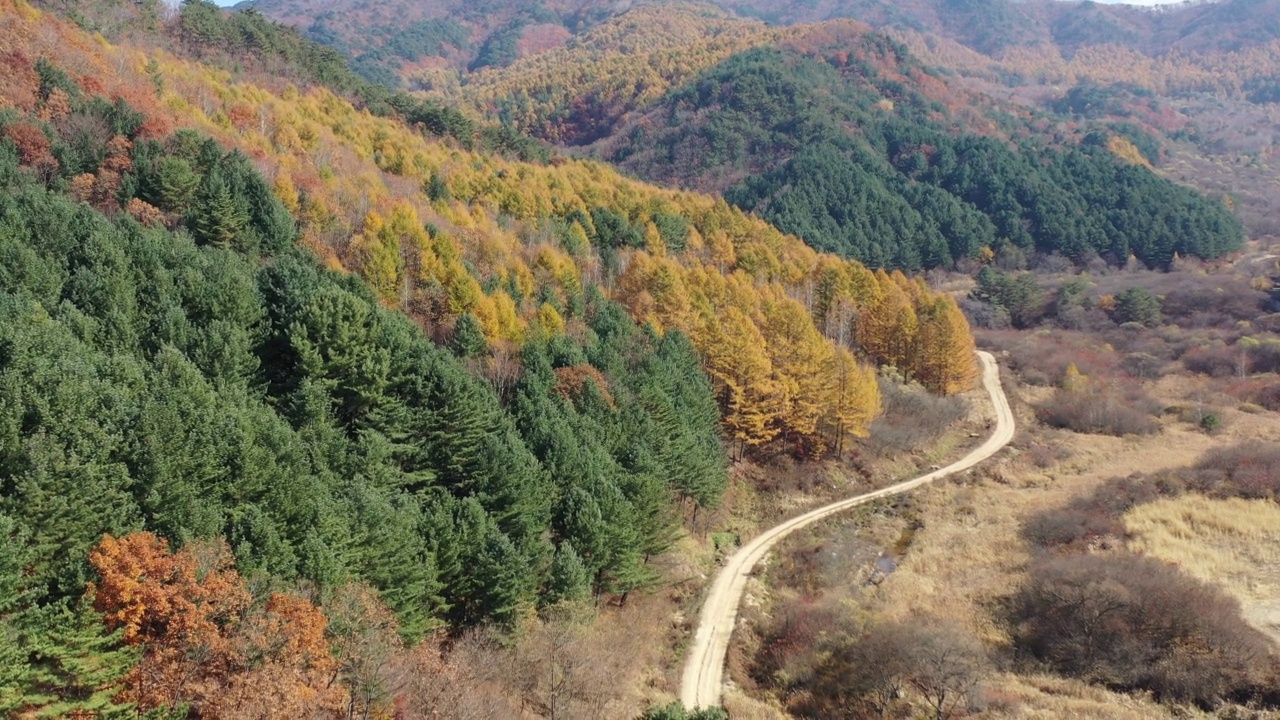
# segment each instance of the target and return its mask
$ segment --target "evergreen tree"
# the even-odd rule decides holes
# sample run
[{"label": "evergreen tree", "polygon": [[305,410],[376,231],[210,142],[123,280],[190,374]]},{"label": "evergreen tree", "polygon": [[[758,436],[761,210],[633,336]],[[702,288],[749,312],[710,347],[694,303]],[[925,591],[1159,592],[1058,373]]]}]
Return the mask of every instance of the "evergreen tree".
[{"label": "evergreen tree", "polygon": [[591,574],[585,563],[574,549],[571,542],[565,541],[558,546],[548,575],[547,586],[542,599],[544,604],[551,605],[562,602],[579,602],[588,598],[592,589]]},{"label": "evergreen tree", "polygon": [[193,205],[187,217],[188,225],[197,241],[204,244],[226,247],[235,246],[239,249],[257,249],[253,248],[242,248],[235,244],[248,226],[250,217],[239,200],[234,196],[224,177],[222,170],[215,166],[204,175]]},{"label": "evergreen tree", "polygon": [[450,348],[456,356],[464,358],[484,356],[488,349],[488,343],[480,323],[472,313],[464,313],[456,322],[450,344]]},{"label": "evergreen tree", "polygon": [[1140,287],[1132,287],[1117,294],[1114,299],[1114,306],[1113,317],[1117,323],[1135,322],[1149,326],[1159,325],[1161,321],[1161,309],[1160,300],[1146,288]]},{"label": "evergreen tree", "polygon": [[131,705],[118,703],[112,699],[122,691],[124,679],[138,659],[140,653],[121,642],[122,632],[108,633],[101,615],[93,610],[91,599],[85,598],[74,604],[57,603],[31,612],[24,622],[23,632],[31,671],[25,682],[26,690],[20,706],[37,717],[91,716],[109,718],[124,718],[137,716]]}]

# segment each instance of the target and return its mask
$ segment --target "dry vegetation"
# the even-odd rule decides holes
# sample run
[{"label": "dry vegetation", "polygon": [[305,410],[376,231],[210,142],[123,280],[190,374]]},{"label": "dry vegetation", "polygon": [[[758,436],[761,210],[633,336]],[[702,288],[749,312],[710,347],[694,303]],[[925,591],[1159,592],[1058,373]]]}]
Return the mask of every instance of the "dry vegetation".
[{"label": "dry vegetation", "polygon": [[1280,507],[1273,501],[1235,498],[1213,499],[1195,495],[1164,499],[1135,508],[1124,515],[1124,525],[1130,537],[1129,546],[1135,551],[1172,563],[1191,576],[1220,585],[1240,603],[1246,620],[1280,642]]},{"label": "dry vegetation", "polygon": [[[879,709],[863,695],[851,702],[858,678],[845,667],[846,684],[823,685],[834,658],[858,656],[861,640],[926,613],[958,636],[979,639],[994,663],[954,716],[1029,718],[1275,717],[1278,649],[1260,631],[1276,638],[1280,493],[1280,424],[1268,389],[1279,383],[1270,356],[1269,252],[1257,251],[1232,267],[1185,266],[1170,275],[1132,271],[1086,277],[1092,302],[1067,330],[1056,305],[1069,274],[1045,275],[1038,331],[984,330],[978,341],[1000,351],[1019,382],[1006,382],[1021,425],[1012,450],[979,469],[891,505],[878,506],[791,538],[753,588],[730,662],[739,691],[730,697],[754,717],[840,717],[874,717]],[[1038,589],[1107,585],[1108,576],[1129,609],[1128,644],[1108,635],[1112,651],[1128,653],[1110,664],[1056,638],[1057,662],[1040,639],[1072,623],[1054,625]],[[1117,323],[1109,299],[1131,287],[1145,287],[1160,301],[1161,317],[1155,327]],[[1092,427],[1083,422],[1046,423],[1071,403],[1091,413],[1108,404],[1141,419],[1142,429]],[[936,713],[907,683],[896,712]],[[1228,370],[1205,360],[1219,355],[1237,358]],[[1020,599],[1025,623],[1016,622]]]}]

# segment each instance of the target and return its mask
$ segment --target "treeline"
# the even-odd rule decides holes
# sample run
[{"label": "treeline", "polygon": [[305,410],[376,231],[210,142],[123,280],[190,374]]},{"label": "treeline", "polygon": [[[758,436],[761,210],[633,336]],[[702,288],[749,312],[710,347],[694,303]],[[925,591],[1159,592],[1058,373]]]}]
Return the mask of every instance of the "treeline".
[{"label": "treeline", "polygon": [[179,546],[224,537],[241,574],[274,585],[308,581],[323,593],[353,580],[370,583],[396,612],[400,634],[415,639],[437,626],[511,621],[527,608],[642,587],[656,575],[646,561],[666,549],[680,520],[680,502],[715,505],[726,482],[716,403],[693,346],[678,330],[659,335],[640,329],[620,307],[589,286],[576,316],[585,331],[573,339],[548,322],[525,341],[512,382],[499,389],[466,368],[488,343],[471,315],[458,320],[452,351],[438,347],[403,315],[383,308],[363,281],[325,270],[291,247],[298,234],[292,218],[244,156],[190,131],[147,138],[140,112],[83,93],[58,69],[44,62],[39,113],[0,112],[0,509],[8,545],[21,551],[20,591],[0,603],[1,633],[15,662],[28,669],[0,697],[20,708],[40,702],[48,673],[82,672],[40,649],[42,642],[86,629],[76,603],[90,579],[89,550],[104,536],[149,529]]},{"label": "treeline", "polygon": [[1082,143],[1050,147],[1031,136],[1014,142],[956,131],[945,106],[917,92],[903,76],[920,77],[904,47],[868,33],[856,39],[857,50],[756,48],[732,57],[662,100],[611,157],[642,176],[698,186],[722,185],[730,201],[805,239],[815,247],[881,266],[910,270],[949,265],[987,249],[1056,252],[1081,262],[1097,255],[1121,264],[1132,254],[1150,267],[1166,267],[1175,254],[1217,257],[1240,246],[1242,228],[1226,206],[1154,175],[1149,169],[1118,157],[1106,147],[1114,134],[1129,142],[1130,132],[1109,131]]}]

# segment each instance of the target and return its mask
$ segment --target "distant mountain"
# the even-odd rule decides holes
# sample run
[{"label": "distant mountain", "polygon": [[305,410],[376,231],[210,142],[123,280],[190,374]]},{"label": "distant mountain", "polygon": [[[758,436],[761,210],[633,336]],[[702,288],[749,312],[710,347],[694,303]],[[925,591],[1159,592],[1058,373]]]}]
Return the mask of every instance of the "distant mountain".
[{"label": "distant mountain", "polygon": [[1218,50],[1236,50],[1280,38],[1280,0],[1231,0],[1215,3],[1191,3],[1153,8],[1082,1],[1040,0],[795,0],[786,3],[775,0],[715,0],[717,4],[742,15],[782,24],[817,22],[839,18],[854,18],[875,26],[922,31],[953,38],[985,54],[998,54],[1010,48],[1052,44],[1068,56],[1088,45],[1118,44],[1153,56],[1173,52],[1200,52]]},{"label": "distant mountain", "polygon": [[[711,5],[774,25],[820,22],[833,19],[856,19],[874,27],[923,32],[952,39],[982,53],[998,58],[1016,48],[1053,47],[1069,58],[1084,47],[1116,44],[1152,56],[1189,52],[1232,51],[1264,44],[1280,38],[1280,0],[1229,0],[1218,3],[1192,3],[1154,8],[1096,3],[1091,0],[709,0]],[[623,12],[647,4],[670,4],[668,0],[427,0],[385,0],[376,3],[357,0],[255,0],[236,7],[253,8],[275,20],[295,27],[311,38],[340,49],[353,58],[357,69],[374,79],[392,83],[425,68],[450,67],[465,70],[506,66],[518,59],[564,44],[569,38]]]},{"label": "distant mountain", "polygon": [[255,0],[235,6],[241,10],[251,8],[279,22],[296,28],[309,38],[337,48],[352,58],[354,68],[371,79],[392,83],[413,71],[433,67],[448,67],[466,70],[508,65],[516,59],[560,45],[570,37],[632,6],[631,2],[610,2],[603,0],[390,0],[370,2],[355,0]]}]

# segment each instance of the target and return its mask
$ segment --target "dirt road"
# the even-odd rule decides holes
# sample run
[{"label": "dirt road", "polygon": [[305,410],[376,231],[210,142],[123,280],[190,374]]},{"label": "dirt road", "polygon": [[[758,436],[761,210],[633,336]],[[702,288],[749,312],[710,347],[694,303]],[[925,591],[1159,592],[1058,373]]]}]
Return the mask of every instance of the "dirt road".
[{"label": "dirt road", "polygon": [[781,540],[793,531],[831,515],[876,499],[907,492],[937,479],[966,470],[992,456],[1010,442],[1015,432],[1014,416],[1000,384],[998,364],[990,353],[979,352],[983,384],[990,396],[996,411],[996,427],[990,438],[962,459],[948,466],[913,479],[866,494],[836,502],[779,524],[755,538],[730,557],[713,582],[704,604],[682,678],[681,701],[689,709],[719,706],[722,698],[724,665],[728,646],[746,581],[754,566]]}]

